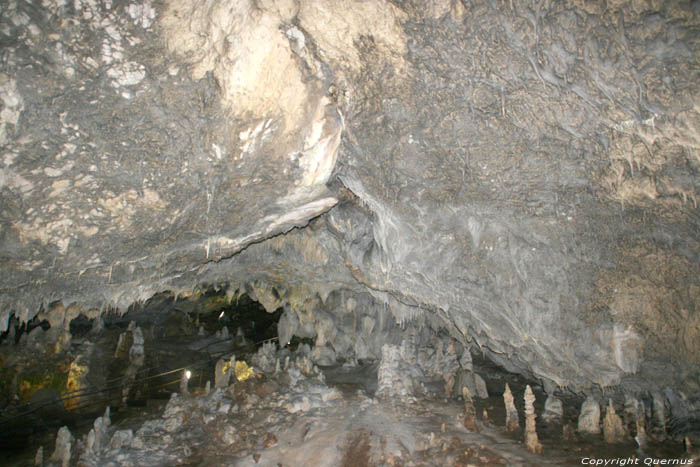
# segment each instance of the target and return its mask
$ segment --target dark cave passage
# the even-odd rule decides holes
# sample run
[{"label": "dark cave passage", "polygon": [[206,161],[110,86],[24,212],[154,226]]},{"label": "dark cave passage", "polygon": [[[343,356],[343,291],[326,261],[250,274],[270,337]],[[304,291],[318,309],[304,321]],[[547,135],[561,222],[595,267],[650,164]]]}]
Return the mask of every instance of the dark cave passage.
[{"label": "dark cave passage", "polygon": [[[25,457],[27,448],[43,441],[62,425],[79,434],[89,429],[94,418],[109,406],[114,423],[157,413],[173,392],[178,392],[185,372],[189,372],[188,391],[201,394],[207,382],[213,385],[213,374],[217,360],[234,356],[241,361],[248,358],[265,343],[276,342],[278,322],[283,309],[270,313],[244,292],[229,297],[222,291],[209,289],[178,300],[168,292],[161,293],[142,303],[132,305],[124,314],[107,313],[92,319],[82,312],[70,320],[65,333],[59,337],[65,347],[55,352],[37,339],[38,335],[50,340],[48,320],[35,319],[20,326],[13,323],[0,342],[5,351],[2,363],[0,422],[0,450]],[[36,352],[45,354],[43,359],[36,360]],[[25,353],[28,348],[33,350],[33,354]]]}]

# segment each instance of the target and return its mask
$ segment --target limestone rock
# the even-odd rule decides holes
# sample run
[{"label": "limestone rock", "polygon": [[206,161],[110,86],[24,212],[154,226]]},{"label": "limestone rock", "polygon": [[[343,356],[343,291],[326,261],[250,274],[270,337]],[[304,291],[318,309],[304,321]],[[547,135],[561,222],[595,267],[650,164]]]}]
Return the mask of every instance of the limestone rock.
[{"label": "limestone rock", "polygon": [[528,450],[533,453],[541,454],[543,449],[541,444],[539,442],[536,430],[536,416],[534,407],[534,403],[536,399],[529,385],[527,385],[524,396],[525,410],[525,445]]},{"label": "limestone rock", "polygon": [[519,419],[517,410],[514,404],[514,399],[508,383],[506,383],[504,392],[503,396],[506,412],[506,431],[510,432],[514,432],[520,429],[519,423]]},{"label": "limestone rock", "polygon": [[603,428],[604,437],[607,443],[614,444],[623,442],[627,438],[627,433],[623,425],[622,420],[616,413],[611,398],[609,402],[604,419]]},{"label": "limestone rock", "polygon": [[600,406],[597,400],[590,396],[582,403],[581,411],[578,420],[578,433],[595,434],[600,434]]}]

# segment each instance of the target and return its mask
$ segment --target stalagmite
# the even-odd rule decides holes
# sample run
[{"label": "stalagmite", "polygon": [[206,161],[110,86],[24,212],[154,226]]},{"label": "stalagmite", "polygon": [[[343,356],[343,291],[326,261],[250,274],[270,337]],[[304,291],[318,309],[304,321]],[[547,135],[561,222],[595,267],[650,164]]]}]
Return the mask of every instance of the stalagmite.
[{"label": "stalagmite", "polygon": [[117,347],[116,356],[122,355],[124,345],[131,342],[128,353],[129,362],[129,366],[125,372],[122,382],[122,404],[126,404],[129,393],[131,390],[137,374],[139,370],[143,365],[145,361],[145,350],[144,346],[145,342],[142,330],[138,327],[134,321],[131,321],[128,328],[129,336],[120,337],[119,343]]},{"label": "stalagmite", "polygon": [[52,462],[60,462],[62,467],[68,467],[70,464],[72,444],[74,439],[67,426],[63,426],[58,431],[56,440],[55,449],[50,459]]},{"label": "stalagmite", "polygon": [[629,419],[625,426],[630,427],[633,423],[635,427],[635,434],[634,438],[640,448],[645,448],[647,444],[645,409],[644,403],[635,398],[627,397],[625,404],[625,413]]},{"label": "stalagmite", "polygon": [[466,386],[462,388],[462,392],[465,406],[464,425],[468,430],[478,432],[479,429],[476,423],[476,414],[471,393]]},{"label": "stalagmite", "polygon": [[545,402],[544,412],[542,415],[543,420],[550,422],[561,422],[563,415],[563,405],[561,401],[557,398],[549,394]]},{"label": "stalagmite", "polygon": [[592,397],[588,395],[588,398],[583,402],[578,421],[578,430],[580,433],[595,434],[600,434],[600,407],[598,402]]},{"label": "stalagmite", "polygon": [[214,388],[225,388],[229,386],[230,382],[230,378],[233,372],[233,365],[229,362],[223,359],[219,359],[216,364],[215,369],[215,379]]},{"label": "stalagmite", "polygon": [[182,375],[182,377],[180,381],[180,394],[185,395],[185,394],[189,394],[188,387],[189,379],[191,375],[190,371],[188,370],[183,370]]},{"label": "stalagmite", "polygon": [[540,454],[542,453],[542,446],[539,442],[537,433],[536,432],[536,417],[534,407],[535,397],[529,385],[527,384],[524,397],[525,407],[525,443],[528,450],[533,453]]},{"label": "stalagmite", "polygon": [[620,443],[624,441],[627,435],[626,431],[623,425],[622,420],[616,413],[611,399],[609,399],[609,404],[606,410],[606,414],[604,419],[603,428],[604,437],[607,443],[612,444]]},{"label": "stalagmite", "polygon": [[85,450],[81,456],[88,456],[99,455],[100,451],[106,446],[109,440],[107,435],[109,427],[111,423],[110,414],[110,409],[108,406],[103,416],[97,418],[94,422],[93,427],[88,434],[85,445]]},{"label": "stalagmite", "polygon": [[514,404],[514,400],[508,383],[506,383],[505,390],[503,395],[506,412],[506,430],[509,432],[513,432],[519,430],[519,420],[517,410]]}]

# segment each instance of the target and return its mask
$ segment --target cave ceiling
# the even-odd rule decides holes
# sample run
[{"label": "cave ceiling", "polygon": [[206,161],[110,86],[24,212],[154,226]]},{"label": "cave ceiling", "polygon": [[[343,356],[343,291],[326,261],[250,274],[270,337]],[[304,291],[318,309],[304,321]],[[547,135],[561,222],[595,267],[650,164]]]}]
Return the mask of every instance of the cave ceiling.
[{"label": "cave ceiling", "polygon": [[610,386],[626,382],[651,385],[662,367],[669,385],[697,390],[700,334],[699,221],[700,177],[700,2],[652,1],[409,1],[175,0],[153,1],[37,0],[7,2],[0,11],[0,258],[0,324],[6,327],[10,314],[26,321],[56,301],[100,310],[125,307],[164,290],[185,294],[200,286],[247,287],[260,301],[298,303],[298,295],[326,297],[333,289],[369,293],[392,309],[397,321],[409,323],[424,316],[444,321],[454,334],[505,367],[566,387]]}]

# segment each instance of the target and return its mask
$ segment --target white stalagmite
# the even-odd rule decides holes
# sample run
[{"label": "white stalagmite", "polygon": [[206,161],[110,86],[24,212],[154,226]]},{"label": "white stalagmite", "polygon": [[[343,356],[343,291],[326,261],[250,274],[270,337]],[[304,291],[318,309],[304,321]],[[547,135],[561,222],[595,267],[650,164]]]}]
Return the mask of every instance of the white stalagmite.
[{"label": "white stalagmite", "polygon": [[68,427],[64,426],[58,430],[56,441],[55,448],[50,460],[54,462],[60,462],[62,467],[68,467],[70,464],[72,444],[74,439]]}]

